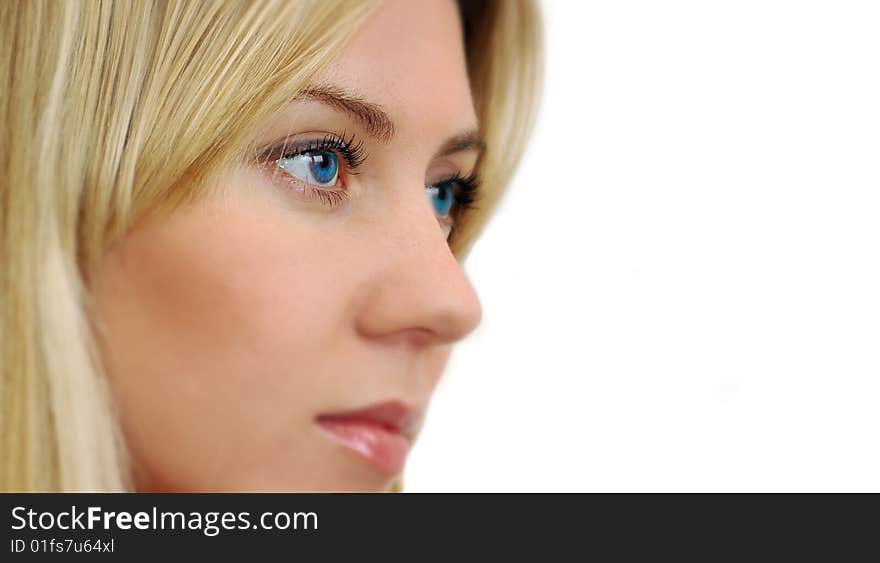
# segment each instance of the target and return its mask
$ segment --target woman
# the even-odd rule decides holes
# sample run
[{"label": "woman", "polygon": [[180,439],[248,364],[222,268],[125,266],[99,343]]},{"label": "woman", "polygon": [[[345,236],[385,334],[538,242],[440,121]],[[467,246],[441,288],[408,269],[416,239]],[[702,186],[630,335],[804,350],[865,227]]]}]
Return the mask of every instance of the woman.
[{"label": "woman", "polygon": [[478,326],[480,302],[459,266],[509,180],[531,126],[538,67],[537,9],[526,1],[473,2],[388,0],[377,5],[346,2],[21,2],[4,3],[0,12],[4,48],[0,65],[7,78],[2,114],[1,331],[2,490],[271,491],[377,491],[394,489],[452,345]]}]

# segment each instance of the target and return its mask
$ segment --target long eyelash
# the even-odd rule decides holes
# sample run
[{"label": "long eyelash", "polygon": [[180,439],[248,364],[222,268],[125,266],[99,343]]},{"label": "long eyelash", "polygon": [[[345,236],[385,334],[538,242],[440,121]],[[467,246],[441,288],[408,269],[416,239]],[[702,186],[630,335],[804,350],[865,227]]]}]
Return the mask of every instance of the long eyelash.
[{"label": "long eyelash", "polygon": [[468,209],[476,208],[476,204],[479,199],[479,193],[480,181],[475,170],[467,176],[461,176],[459,172],[439,183],[452,183],[456,185],[455,196],[456,208],[458,213]]},{"label": "long eyelash", "polygon": [[366,159],[367,155],[363,142],[356,139],[355,135],[347,136],[344,131],[342,135],[332,134],[327,134],[322,138],[288,145],[290,141],[286,139],[281,145],[275,145],[262,153],[261,162],[267,164],[278,159],[298,155],[310,151],[329,151],[337,153],[345,160],[347,167],[347,173],[354,175],[358,173],[358,169]]},{"label": "long eyelash", "polygon": [[460,173],[455,174],[442,182],[440,183],[450,182],[454,183],[456,187],[454,192],[455,204],[453,215],[447,240],[453,239],[460,226],[460,221],[464,212],[470,209],[475,209],[479,206],[475,205],[479,200],[481,182],[475,170],[467,176],[462,177]]}]

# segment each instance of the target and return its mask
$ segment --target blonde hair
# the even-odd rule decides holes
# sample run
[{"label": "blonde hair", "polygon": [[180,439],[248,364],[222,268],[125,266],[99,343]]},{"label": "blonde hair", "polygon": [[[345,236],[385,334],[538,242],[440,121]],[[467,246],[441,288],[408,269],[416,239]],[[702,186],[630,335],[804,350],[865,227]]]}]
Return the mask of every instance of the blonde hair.
[{"label": "blonde hair", "polygon": [[[240,158],[253,124],[279,110],[338,53],[373,8],[373,3],[319,0],[200,2],[146,0],[71,2],[23,0],[0,3],[0,70],[7,83],[0,112],[0,491],[124,491],[133,488],[126,451],[99,359],[90,312],[89,280],[108,244],[125,233],[143,214],[166,212],[202,196],[216,175]],[[537,8],[528,0],[461,3],[474,97],[489,149],[479,165],[484,190],[475,210],[462,218],[449,244],[462,260],[497,203],[522,152],[531,126],[539,74]]]}]

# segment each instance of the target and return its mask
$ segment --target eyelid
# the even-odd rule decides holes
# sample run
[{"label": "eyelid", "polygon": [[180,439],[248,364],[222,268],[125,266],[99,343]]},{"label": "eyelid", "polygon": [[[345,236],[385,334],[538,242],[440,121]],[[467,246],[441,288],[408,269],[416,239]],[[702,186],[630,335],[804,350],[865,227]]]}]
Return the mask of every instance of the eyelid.
[{"label": "eyelid", "polygon": [[[316,133],[306,138],[307,133],[288,136],[256,151],[257,166],[271,176],[271,182],[286,191],[292,192],[297,198],[307,202],[318,201],[327,207],[334,208],[345,203],[350,196],[347,178],[358,173],[357,167],[363,163],[366,157],[362,144],[358,142],[354,136],[346,137],[344,131],[342,135],[334,133]],[[337,183],[332,186],[313,184],[293,175],[279,166],[279,160],[285,157],[292,157],[312,152],[324,151],[333,153],[340,162]]]},{"label": "eyelid", "polygon": [[270,177],[270,182],[280,189],[294,194],[296,198],[308,203],[318,201],[330,208],[334,208],[346,202],[350,196],[350,191],[343,181],[341,177],[337,178],[337,186],[321,186],[310,183],[292,175],[270,160],[264,165],[259,165]]},{"label": "eyelid", "polygon": [[363,143],[353,134],[348,136],[344,130],[342,134],[326,132],[322,133],[315,133],[310,137],[304,137],[305,134],[290,135],[261,149],[257,150],[257,159],[259,163],[264,165],[283,157],[302,154],[311,150],[318,151],[324,150],[335,153],[345,161],[346,165],[345,174],[357,174],[361,165],[365,162],[368,156]]}]

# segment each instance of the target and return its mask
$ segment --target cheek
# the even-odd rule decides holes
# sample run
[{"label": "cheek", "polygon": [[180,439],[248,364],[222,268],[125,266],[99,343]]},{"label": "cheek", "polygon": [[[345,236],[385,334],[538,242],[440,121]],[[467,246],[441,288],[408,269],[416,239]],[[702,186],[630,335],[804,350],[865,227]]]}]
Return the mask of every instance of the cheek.
[{"label": "cheek", "polygon": [[195,206],[176,212],[172,217],[138,227],[108,253],[94,287],[102,336],[101,347],[139,479],[159,488],[205,489],[221,468],[234,469],[233,456],[271,461],[271,452],[295,450],[296,431],[310,424],[316,387],[323,363],[344,343],[347,303],[358,283],[333,266],[331,243],[315,245],[310,234],[274,210],[244,205],[222,207]]}]

